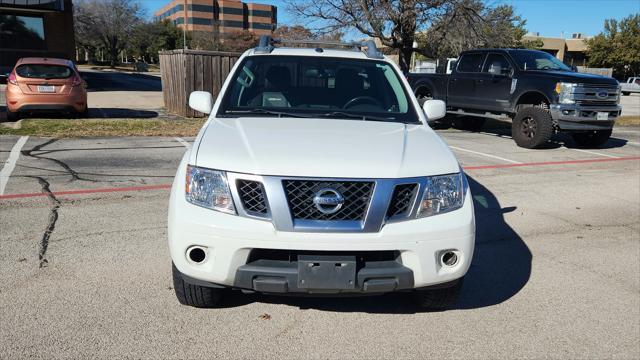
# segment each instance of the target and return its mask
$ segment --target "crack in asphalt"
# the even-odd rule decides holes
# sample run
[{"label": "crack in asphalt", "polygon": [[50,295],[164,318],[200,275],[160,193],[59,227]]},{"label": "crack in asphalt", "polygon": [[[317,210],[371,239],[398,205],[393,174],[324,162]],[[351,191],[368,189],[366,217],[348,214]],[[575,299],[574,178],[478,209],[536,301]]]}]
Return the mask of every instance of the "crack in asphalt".
[{"label": "crack in asphalt", "polygon": [[32,153],[38,151],[44,147],[54,143],[59,139],[51,139],[40,144],[35,146],[31,149],[27,150],[22,150],[21,153],[26,156],[38,159],[51,161],[55,163],[64,169],[72,178],[70,182],[78,180],[93,182],[97,182],[96,180],[88,179],[80,177],[80,175],[68,165],[64,162],[60,160],[53,158],[46,157],[38,155]]},{"label": "crack in asphalt", "polygon": [[49,211],[49,217],[48,222],[39,244],[38,256],[39,268],[45,267],[48,263],[46,258],[46,254],[50,240],[50,238],[55,228],[59,216],[58,211],[61,206],[61,203],[51,191],[49,182],[43,178],[38,176],[32,176],[38,181],[42,188],[42,192],[46,194],[52,206]]},{"label": "crack in asphalt", "polygon": [[[51,139],[35,146],[31,149],[21,151],[22,155],[41,160],[47,160],[53,162],[65,170],[60,171],[49,169],[42,169],[47,171],[63,173],[72,177],[68,182],[78,181],[76,180],[97,183],[110,183],[112,184],[129,182],[143,184],[147,183],[145,179],[135,180],[130,179],[124,180],[100,180],[92,179],[81,176],[83,174],[87,175],[108,176],[130,176],[128,175],[93,174],[91,173],[81,173],[76,171],[63,161],[58,159],[43,156],[41,155],[48,152],[41,149],[58,141],[58,139]],[[40,152],[40,154],[35,154],[32,152]],[[156,176],[148,176],[152,178]]]}]

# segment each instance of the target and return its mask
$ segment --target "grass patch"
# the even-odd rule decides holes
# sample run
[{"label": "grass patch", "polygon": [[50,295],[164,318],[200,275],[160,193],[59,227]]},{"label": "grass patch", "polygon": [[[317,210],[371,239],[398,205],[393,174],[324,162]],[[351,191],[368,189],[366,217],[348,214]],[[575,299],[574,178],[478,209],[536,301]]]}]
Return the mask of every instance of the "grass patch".
[{"label": "grass patch", "polygon": [[73,137],[131,136],[195,136],[207,119],[182,119],[176,120],[154,119],[88,119],[84,120],[78,119],[71,120],[61,119],[31,119],[22,121],[19,128],[12,128],[0,125],[0,135],[26,135],[44,137],[66,138]]},{"label": "grass patch", "polygon": [[616,120],[615,124],[621,126],[640,126],[640,116],[623,116]]}]

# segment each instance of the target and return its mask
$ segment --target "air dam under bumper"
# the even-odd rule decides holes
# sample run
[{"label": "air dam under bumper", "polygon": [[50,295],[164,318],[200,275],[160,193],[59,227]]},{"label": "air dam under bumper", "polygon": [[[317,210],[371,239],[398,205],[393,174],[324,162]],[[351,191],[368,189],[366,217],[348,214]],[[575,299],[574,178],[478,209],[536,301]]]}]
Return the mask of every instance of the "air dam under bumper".
[{"label": "air dam under bumper", "polygon": [[238,268],[236,275],[234,287],[268,293],[381,293],[414,288],[413,271],[396,261],[373,261],[362,264],[361,268],[356,264],[355,257],[345,256],[329,256],[306,255],[300,256],[296,262],[272,260],[258,260]]}]

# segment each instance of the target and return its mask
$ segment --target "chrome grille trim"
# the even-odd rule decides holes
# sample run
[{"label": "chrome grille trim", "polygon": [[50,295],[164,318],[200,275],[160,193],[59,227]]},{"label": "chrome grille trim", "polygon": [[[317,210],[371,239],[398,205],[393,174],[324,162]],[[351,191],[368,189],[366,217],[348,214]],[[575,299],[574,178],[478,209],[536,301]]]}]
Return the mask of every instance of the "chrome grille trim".
[{"label": "chrome grille trim", "polygon": [[243,207],[248,213],[252,213],[258,216],[265,216],[268,212],[268,207],[263,184],[258,181],[242,179],[237,179],[237,185],[238,193]]},{"label": "chrome grille trim", "polygon": [[407,183],[405,184],[399,184],[395,186],[387,212],[387,218],[391,219],[399,217],[408,216],[417,198],[419,184],[415,183]]},{"label": "chrome grille trim", "polygon": [[[618,102],[620,94],[620,89],[618,86],[610,85],[586,84],[578,84],[573,91],[573,98],[577,104],[584,105],[598,106],[609,105],[616,105]],[[601,98],[596,95],[600,92],[606,92],[608,96]]]},{"label": "chrome grille trim", "polygon": [[[283,184],[292,216],[296,220],[317,220],[328,221],[332,220],[349,221],[363,221],[370,203],[374,188],[374,182],[368,181],[346,181],[348,182],[334,181],[300,180],[284,180]],[[313,201],[316,192],[324,188],[329,188],[337,190],[344,198],[344,204],[339,210],[332,214],[323,214],[316,207]]]},{"label": "chrome grille trim", "polygon": [[[239,216],[270,221],[277,231],[290,232],[310,232],[319,233],[323,232],[340,233],[366,233],[379,232],[385,224],[415,219],[419,205],[419,199],[426,185],[426,177],[391,179],[333,178],[284,177],[276,176],[265,176],[226,172],[236,208]],[[351,218],[347,220],[326,220],[293,218],[284,184],[288,181],[307,181],[323,183],[370,183],[372,188],[370,195],[370,199],[363,216],[357,219]],[[247,210],[239,193],[238,180],[248,180],[262,183],[266,199],[267,209],[267,214],[258,214]],[[404,213],[389,217],[388,214],[396,187],[411,184],[417,186],[411,202]]]}]

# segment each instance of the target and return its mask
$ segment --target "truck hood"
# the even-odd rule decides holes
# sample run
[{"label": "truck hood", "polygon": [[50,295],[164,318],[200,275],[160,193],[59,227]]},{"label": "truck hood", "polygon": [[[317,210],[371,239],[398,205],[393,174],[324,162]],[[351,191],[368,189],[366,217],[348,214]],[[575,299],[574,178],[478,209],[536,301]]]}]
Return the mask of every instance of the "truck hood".
[{"label": "truck hood", "polygon": [[618,85],[618,81],[612,78],[599,75],[584,73],[571,72],[565,71],[531,71],[533,74],[534,72],[540,76],[549,77],[554,79],[558,81],[591,84],[610,85],[614,86]]},{"label": "truck hood", "polygon": [[436,175],[459,172],[459,166],[456,159],[443,141],[427,126],[369,121],[297,118],[225,118],[211,120],[197,147],[196,166],[242,173],[264,175],[353,178],[397,178]]}]

